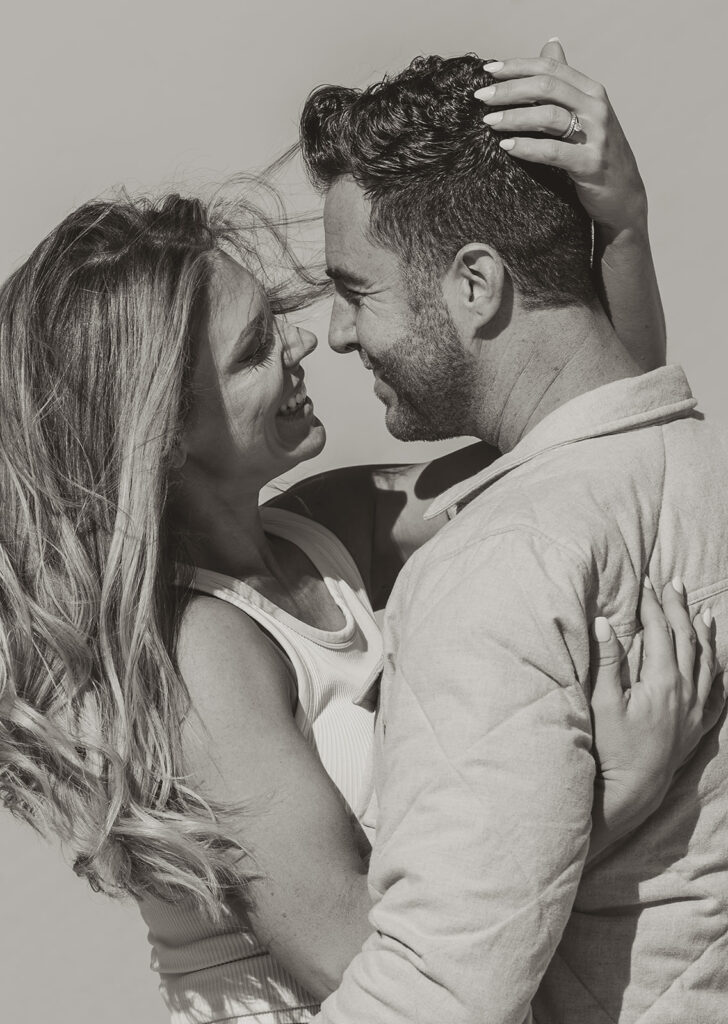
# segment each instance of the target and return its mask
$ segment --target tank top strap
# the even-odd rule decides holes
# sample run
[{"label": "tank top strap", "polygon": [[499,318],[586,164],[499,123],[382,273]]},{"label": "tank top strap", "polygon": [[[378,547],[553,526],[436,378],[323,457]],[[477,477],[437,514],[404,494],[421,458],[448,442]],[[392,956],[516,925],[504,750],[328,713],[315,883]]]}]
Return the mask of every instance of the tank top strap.
[{"label": "tank top strap", "polygon": [[306,739],[312,739],[312,724],[307,713],[311,695],[310,690],[311,683],[309,669],[290,631],[273,616],[267,613],[265,609],[247,599],[245,594],[226,583],[229,578],[209,570],[195,569],[192,586],[194,590],[225,601],[239,608],[257,623],[273,640],[278,645],[289,660],[295,677],[297,700],[294,718],[297,726]]},{"label": "tank top strap", "polygon": [[264,527],[279,536],[296,544],[306,553],[322,575],[345,582],[357,595],[364,605],[371,611],[370,601],[360,571],[349,551],[340,539],[330,530],[319,523],[300,514],[284,509],[267,506],[262,506],[260,511]]}]

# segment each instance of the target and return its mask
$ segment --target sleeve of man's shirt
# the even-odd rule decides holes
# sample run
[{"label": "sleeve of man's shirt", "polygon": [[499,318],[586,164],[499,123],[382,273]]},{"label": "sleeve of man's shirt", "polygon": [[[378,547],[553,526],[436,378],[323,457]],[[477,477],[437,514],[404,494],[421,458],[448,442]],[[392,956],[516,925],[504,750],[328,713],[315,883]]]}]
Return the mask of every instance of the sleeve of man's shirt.
[{"label": "sleeve of man's shirt", "polygon": [[594,773],[588,703],[582,687],[589,669],[588,621],[584,605],[589,573],[575,555],[534,532],[512,530],[492,536],[409,577],[399,597],[403,634],[381,710],[383,733],[378,831],[370,871],[370,885],[378,899],[370,918],[375,931],[345,973],[340,988],[325,1001],[317,1023],[326,1024],[522,1024],[569,917],[588,847]]}]

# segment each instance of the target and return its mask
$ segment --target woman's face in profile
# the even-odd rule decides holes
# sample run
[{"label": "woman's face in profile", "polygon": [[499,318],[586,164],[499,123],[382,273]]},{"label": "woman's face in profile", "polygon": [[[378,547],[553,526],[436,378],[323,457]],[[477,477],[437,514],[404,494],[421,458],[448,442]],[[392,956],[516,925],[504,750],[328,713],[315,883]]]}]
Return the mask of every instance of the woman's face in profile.
[{"label": "woman's face in profile", "polygon": [[313,414],[312,402],[306,398],[301,361],[316,345],[314,334],[281,324],[272,314],[264,291],[256,279],[226,254],[216,255],[206,310],[193,354],[190,409],[182,438],[189,466],[197,468],[210,480],[222,482],[238,480],[260,487],[295,464],[319,454],[325,442],[325,430]]}]

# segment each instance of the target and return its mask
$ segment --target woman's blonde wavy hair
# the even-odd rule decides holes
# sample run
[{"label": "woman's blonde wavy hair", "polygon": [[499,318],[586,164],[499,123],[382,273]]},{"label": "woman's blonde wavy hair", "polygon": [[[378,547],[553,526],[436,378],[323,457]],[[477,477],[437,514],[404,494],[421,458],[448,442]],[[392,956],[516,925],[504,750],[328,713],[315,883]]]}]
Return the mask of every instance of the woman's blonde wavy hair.
[{"label": "woman's blonde wavy hair", "polygon": [[[68,216],[37,248],[0,290],[0,796],[7,807],[44,834],[56,834],[73,856],[74,870],[106,893],[171,898],[188,895],[215,911],[229,886],[244,891],[243,850],[225,833],[225,809],[212,806],[185,781],[180,736],[190,699],[174,662],[177,628],[189,589],[175,584],[175,568],[183,551],[183,538],[174,536],[165,517],[171,452],[185,414],[193,339],[204,305],[215,253],[232,250],[267,288],[273,312],[292,311],[318,297],[325,287],[294,258],[286,242],[282,207],[267,216],[249,200],[253,184],[248,180],[206,202],[173,194],[156,201],[127,197],[87,203]],[[267,201],[277,197],[271,187],[262,187]]]}]

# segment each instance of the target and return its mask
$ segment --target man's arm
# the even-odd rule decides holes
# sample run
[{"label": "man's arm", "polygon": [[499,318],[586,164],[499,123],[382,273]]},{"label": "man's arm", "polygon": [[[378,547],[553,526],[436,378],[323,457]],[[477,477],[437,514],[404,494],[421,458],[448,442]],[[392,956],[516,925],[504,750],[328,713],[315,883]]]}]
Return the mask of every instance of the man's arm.
[{"label": "man's arm", "polygon": [[386,680],[380,713],[381,764],[379,828],[370,870],[370,887],[379,899],[369,917],[375,932],[346,971],[340,988],[323,1004],[319,1024],[521,1024],[568,920],[588,846],[594,772],[588,705],[582,687],[588,673],[587,611],[582,602],[587,574],[573,555],[542,536],[512,531],[493,536],[426,570],[396,586],[396,609],[406,609],[394,675]]}]

